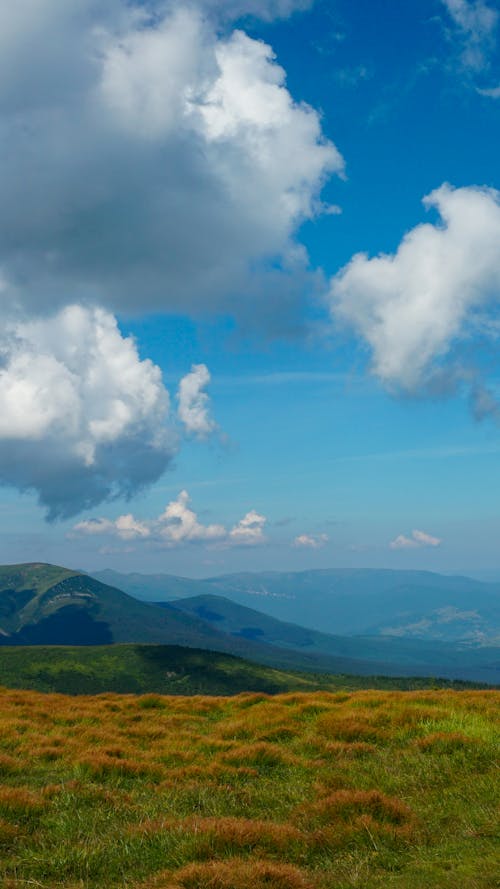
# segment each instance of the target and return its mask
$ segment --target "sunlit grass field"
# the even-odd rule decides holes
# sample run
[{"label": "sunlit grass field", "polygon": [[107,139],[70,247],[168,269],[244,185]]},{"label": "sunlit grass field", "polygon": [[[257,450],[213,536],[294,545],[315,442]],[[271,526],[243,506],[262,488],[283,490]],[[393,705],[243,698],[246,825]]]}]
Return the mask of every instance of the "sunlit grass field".
[{"label": "sunlit grass field", "polygon": [[362,889],[434,889],[481,889],[498,886],[498,774],[495,763],[500,695],[497,691],[337,692],[291,693],[274,696],[244,694],[234,697],[95,696],[78,698],[4,689],[0,694],[0,886],[5,887],[133,887],[137,889]]}]

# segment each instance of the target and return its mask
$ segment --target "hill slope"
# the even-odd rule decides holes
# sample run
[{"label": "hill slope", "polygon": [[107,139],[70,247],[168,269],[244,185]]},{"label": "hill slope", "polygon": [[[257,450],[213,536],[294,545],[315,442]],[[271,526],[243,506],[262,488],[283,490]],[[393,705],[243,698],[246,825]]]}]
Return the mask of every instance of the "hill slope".
[{"label": "hill slope", "polygon": [[500,649],[468,649],[463,646],[388,638],[325,638],[324,634],[317,634],[312,644],[304,644],[302,638],[310,632],[298,627],[275,629],[274,638],[248,638],[248,634],[225,632],[206,619],[168,604],[163,607],[139,601],[118,589],[105,585],[87,575],[52,566],[35,564],[5,567],[2,575],[7,586],[0,590],[0,601],[3,605],[3,615],[0,624],[0,645],[65,644],[103,644],[116,642],[173,644],[235,654],[275,668],[331,673],[438,676],[498,684]]},{"label": "hill slope", "polygon": [[171,600],[209,594],[224,596],[240,604],[257,609],[277,618],[327,633],[346,635],[375,635],[477,644],[495,645],[500,643],[500,584],[484,583],[465,577],[452,577],[424,571],[375,570],[350,571],[332,570],[314,570],[299,572],[269,572],[226,575],[204,580],[191,580],[165,575],[122,575],[116,572],[102,572],[96,575],[99,579],[112,578],[113,584],[139,598],[149,600]]},{"label": "hill slope", "polygon": [[500,682],[500,648],[481,647],[477,648],[462,644],[451,644],[417,639],[368,636],[341,636],[323,633],[282,621],[219,596],[206,595],[175,601],[175,607],[208,622],[236,638],[242,638],[310,656],[332,660],[341,665],[361,659],[365,662],[361,671],[366,672],[366,664],[370,665],[371,672],[377,672],[393,675],[394,664],[406,675],[410,674],[426,676],[435,675],[489,681],[494,684]]},{"label": "hill slope", "polygon": [[23,689],[69,694],[130,693],[139,694],[150,693],[176,695],[232,695],[244,692],[260,692],[271,694],[289,691],[304,691],[372,688],[410,690],[441,687],[463,689],[477,685],[449,680],[372,676],[325,675],[279,670],[227,654],[177,646],[120,644],[109,646],[30,646],[2,647],[0,659],[0,687]]}]

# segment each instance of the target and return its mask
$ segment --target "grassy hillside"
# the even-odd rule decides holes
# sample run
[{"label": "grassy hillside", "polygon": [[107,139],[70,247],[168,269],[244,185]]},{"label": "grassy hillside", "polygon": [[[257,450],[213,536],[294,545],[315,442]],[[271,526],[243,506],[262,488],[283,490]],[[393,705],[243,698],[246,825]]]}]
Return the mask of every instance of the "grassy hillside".
[{"label": "grassy hillside", "polygon": [[399,669],[404,675],[438,675],[500,684],[500,648],[476,647],[464,644],[451,644],[410,638],[374,637],[345,637],[323,633],[279,620],[261,612],[246,607],[220,596],[204,595],[175,601],[174,607],[207,622],[219,630],[238,639],[245,639],[283,649],[287,652],[296,651],[303,657],[320,659],[325,669],[360,672],[393,674]]},{"label": "grassy hillside", "polygon": [[55,566],[37,565],[6,566],[0,569],[0,640],[5,644],[91,644],[117,642],[167,642],[191,645],[217,641],[218,633],[202,621],[173,609],[160,609],[137,600],[118,589],[102,584],[87,575]]},{"label": "grassy hillside", "polygon": [[0,694],[0,884],[6,889],[34,886],[52,889],[327,889],[489,889],[498,885],[496,740],[500,695],[494,692],[417,692],[293,693],[270,698],[259,693],[227,698],[105,695],[97,698],[71,698],[8,690]]},{"label": "grassy hillside", "polygon": [[295,690],[382,688],[387,689],[413,689],[434,687],[465,688],[467,683],[419,678],[371,677],[340,675],[318,675],[280,670],[254,663],[226,654],[176,646],[134,645],[114,645],[110,646],[48,647],[42,646],[20,647],[4,647],[0,652],[0,685],[12,688],[75,694],[96,694],[105,692],[134,693],[150,692],[179,695],[205,694],[230,695],[246,691],[261,691],[271,694]]},{"label": "grassy hillside", "polygon": [[0,579],[5,585],[0,591],[0,646],[25,645],[89,645],[117,643],[173,644],[231,653],[273,666],[295,669],[333,671],[347,669],[364,673],[371,672],[370,665],[342,659],[321,658],[312,653],[283,652],[268,645],[228,635],[198,617],[168,606],[161,607],[139,601],[118,589],[103,584],[88,575],[49,565],[4,566]]},{"label": "grassy hillside", "polygon": [[[240,608],[240,629],[227,631],[207,612],[204,619],[199,613],[181,610],[182,602],[160,606],[141,601],[90,576],[55,566],[32,564],[4,567],[0,576],[0,627],[0,646],[17,645],[89,645],[113,643],[173,644],[229,653],[280,669],[332,673],[435,676],[497,684],[500,676],[500,648],[474,647],[410,639],[333,637],[267,618],[255,611],[243,617],[244,608]],[[228,628],[237,624],[235,614],[226,621]],[[255,634],[257,619],[266,630]],[[225,608],[237,608],[228,602]]]}]

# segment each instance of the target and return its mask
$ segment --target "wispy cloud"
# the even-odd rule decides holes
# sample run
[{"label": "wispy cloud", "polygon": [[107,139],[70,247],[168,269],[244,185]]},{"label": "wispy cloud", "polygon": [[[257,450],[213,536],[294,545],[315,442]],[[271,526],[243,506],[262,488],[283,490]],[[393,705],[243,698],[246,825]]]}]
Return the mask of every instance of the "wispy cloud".
[{"label": "wispy cloud", "polygon": [[324,533],[320,534],[304,534],[306,533],[296,536],[292,544],[296,548],[300,548],[319,549],[325,546],[329,539],[328,535]]},{"label": "wispy cloud", "polygon": [[409,549],[416,549],[424,547],[429,547],[434,548],[440,546],[442,542],[441,539],[421,530],[416,529],[412,531],[411,536],[399,535],[389,543],[389,548],[394,550]]},{"label": "wispy cloud", "polygon": [[500,85],[495,87],[489,88],[477,88],[477,92],[481,95],[489,98],[498,99],[500,98]]},{"label": "wispy cloud", "polygon": [[455,27],[455,37],[460,44],[460,61],[464,69],[476,73],[485,70],[489,65],[490,55],[495,46],[499,17],[499,12],[483,0],[441,0],[445,7]]}]

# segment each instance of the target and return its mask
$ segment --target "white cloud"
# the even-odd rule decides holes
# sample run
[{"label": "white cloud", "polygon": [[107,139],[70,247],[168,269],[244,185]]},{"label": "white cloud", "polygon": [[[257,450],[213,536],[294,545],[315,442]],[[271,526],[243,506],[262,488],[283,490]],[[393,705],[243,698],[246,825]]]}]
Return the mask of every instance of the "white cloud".
[{"label": "white cloud", "polygon": [[488,66],[488,58],[495,45],[495,33],[497,29],[499,18],[499,12],[482,0],[442,0],[442,1],[455,25],[462,45],[461,56],[461,62],[464,68],[477,72]]},{"label": "white cloud", "polygon": [[205,526],[199,522],[196,513],[189,508],[190,497],[184,489],[178,496],[177,500],[170,502],[158,520],[157,529],[158,536],[168,545],[174,545],[186,542],[211,542],[220,540],[226,536],[226,531],[222,525],[213,524]]},{"label": "white cloud", "polygon": [[208,395],[203,391],[210,381],[210,374],[205,364],[192,365],[191,371],[180,381],[178,396],[178,415],[185,428],[187,433],[202,439],[210,435],[217,427],[215,422],[210,415],[210,400]]},{"label": "white cloud", "polygon": [[118,537],[125,540],[149,537],[151,532],[147,525],[136,520],[132,514],[126,514],[113,521],[104,518],[85,520],[76,524],[73,530],[79,534],[89,536],[106,534]]},{"label": "white cloud", "polygon": [[319,534],[315,535],[311,534],[302,534],[294,538],[293,546],[299,548],[305,548],[318,549],[323,547],[327,543],[329,538],[327,534]]},{"label": "white cloud", "polygon": [[394,550],[405,549],[413,549],[425,547],[430,547],[434,548],[440,546],[442,540],[423,531],[414,529],[410,538],[404,535],[400,535],[390,542],[389,547]]},{"label": "white cloud", "polygon": [[51,517],[68,516],[117,494],[129,495],[159,477],[170,461],[177,447],[177,436],[169,424],[169,396],[163,385],[160,370],[148,360],[140,361],[134,340],[122,337],[113,316],[103,310],[72,306],[47,319],[12,323],[5,328],[0,339],[0,482],[35,491]]},{"label": "white cloud", "polygon": [[[308,277],[307,256],[294,237],[301,223],[321,211],[320,191],[327,174],[343,171],[343,160],[334,145],[323,137],[319,114],[307,105],[295,103],[270,47],[238,30],[221,37],[205,5],[131,4],[118,0],[103,4],[92,0],[19,0],[0,9],[0,262],[4,305],[19,303],[37,313],[68,301],[92,300],[112,310],[201,312],[211,309],[238,309],[252,317],[269,316],[273,299],[280,301],[286,292],[277,269],[289,270],[302,290],[315,285]],[[225,11],[252,11],[264,17],[288,13],[307,4],[286,0],[276,5],[265,0],[223,4]],[[265,300],[257,298],[264,279],[269,284]],[[276,310],[281,319],[290,313]],[[238,289],[240,301],[231,298]]]},{"label": "white cloud", "polygon": [[77,523],[73,528],[72,535],[117,537],[123,540],[150,540],[153,544],[169,548],[196,543],[216,545],[223,547],[257,545],[267,542],[263,532],[267,519],[252,509],[229,530],[221,524],[214,524],[203,525],[190,505],[190,498],[187,491],[182,490],[175,500],[171,501],[159,517],[152,520],[137,520],[130,514],[120,516],[114,520],[103,518],[94,518]]},{"label": "white cloud", "polygon": [[436,547],[440,545],[442,541],[438,538],[420,530],[413,530],[412,535],[418,544],[422,546],[427,546]]},{"label": "white cloud", "polygon": [[371,349],[373,372],[387,385],[413,391],[425,385],[440,362],[456,342],[465,337],[479,310],[500,299],[500,194],[493,189],[474,187],[454,188],[445,184],[424,199],[426,208],[436,208],[441,216],[440,223],[419,225],[405,235],[395,254],[369,259],[366,254],[357,254],[331,281],[331,309],[333,318],[350,326],[362,336]]},{"label": "white cloud", "polygon": [[264,543],[266,540],[264,533],[264,528],[267,521],[266,517],[258,513],[254,510],[250,510],[229,532],[228,543],[239,546],[256,545]]}]

